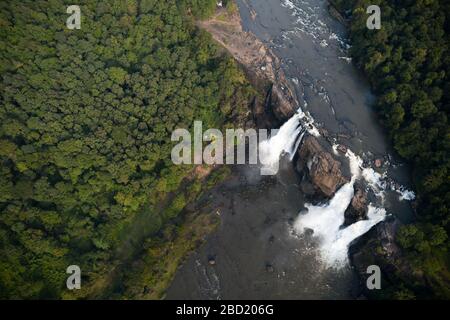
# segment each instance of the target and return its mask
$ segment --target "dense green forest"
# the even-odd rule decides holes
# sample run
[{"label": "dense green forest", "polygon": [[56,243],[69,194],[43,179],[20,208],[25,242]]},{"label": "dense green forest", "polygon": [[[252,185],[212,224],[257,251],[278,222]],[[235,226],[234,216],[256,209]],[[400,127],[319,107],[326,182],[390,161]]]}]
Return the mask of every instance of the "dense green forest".
[{"label": "dense green forest", "polygon": [[[188,202],[200,194],[204,185],[192,173],[193,167],[174,166],[171,161],[171,133],[176,128],[190,128],[195,120],[202,120],[205,127],[221,127],[239,113],[239,107],[245,109],[252,90],[234,61],[213,43],[209,35],[195,28],[195,17],[205,17],[214,10],[215,0],[143,0],[79,1],[82,17],[80,31],[66,28],[68,0],[7,0],[0,2],[0,62],[1,84],[0,137],[0,298],[64,298],[105,296],[104,290],[113,276],[112,272],[124,257],[132,255],[129,241],[135,231],[142,238],[155,234],[171,219],[176,218]],[[74,263],[82,269],[82,290],[70,293],[66,288],[66,268]],[[158,261],[152,260],[147,263],[161,263],[161,255]]]},{"label": "dense green forest", "polygon": [[[406,280],[399,275],[398,287],[390,297],[399,298],[425,298],[429,297],[450,298],[449,249],[448,234],[450,230],[450,129],[448,121],[449,113],[450,77],[450,55],[448,51],[450,43],[450,2],[443,0],[405,0],[397,1],[377,0],[373,1],[361,0],[334,0],[330,1],[350,18],[351,53],[357,65],[368,76],[374,90],[379,97],[376,107],[380,114],[383,122],[388,129],[396,150],[399,154],[413,164],[413,178],[418,194],[417,223],[403,227],[399,232],[398,240],[413,268],[414,277]],[[367,17],[366,8],[375,4],[381,7],[381,30],[369,30],[366,26]],[[414,282],[414,278],[422,280]]]}]

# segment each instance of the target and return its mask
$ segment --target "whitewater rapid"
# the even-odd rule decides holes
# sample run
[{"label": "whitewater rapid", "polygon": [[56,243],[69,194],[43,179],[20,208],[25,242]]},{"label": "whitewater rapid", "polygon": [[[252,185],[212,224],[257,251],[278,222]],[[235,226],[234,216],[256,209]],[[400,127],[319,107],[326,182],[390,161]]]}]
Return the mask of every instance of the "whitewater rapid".
[{"label": "whitewater rapid", "polygon": [[272,175],[277,173],[279,169],[279,163],[280,157],[284,154],[288,154],[291,162],[294,158],[296,153],[306,133],[319,137],[320,133],[314,124],[314,121],[309,113],[305,113],[300,108],[279,130],[272,130],[273,134],[270,138],[259,143],[259,157],[262,168],[263,175]]},{"label": "whitewater rapid", "polygon": [[[360,280],[349,268],[324,268],[320,260],[346,261],[348,239],[364,233],[374,222],[373,218],[358,222],[340,231],[342,215],[335,211],[329,215],[334,219],[334,235],[328,243],[315,232],[312,240],[310,231],[303,234],[293,228],[297,218],[308,213],[304,206],[304,199],[294,167],[285,161],[298,156],[296,144],[300,144],[298,139],[294,143],[278,138],[266,143],[270,146],[278,146],[277,140],[284,146],[269,154],[269,158],[276,159],[282,152],[286,154],[280,165],[280,173],[276,178],[279,183],[261,183],[260,166],[237,166],[235,176],[210,193],[205,194],[205,199],[211,197],[211,207],[220,207],[221,225],[205,244],[195,251],[179,271],[166,296],[170,299],[235,299],[352,299]],[[281,61],[287,78],[292,80],[292,88],[304,112],[310,111],[323,126],[320,132],[328,131],[328,140],[343,143],[364,160],[355,168],[369,169],[375,157],[388,156],[390,149],[368,105],[372,103],[368,87],[355,73],[355,68],[344,60],[350,61],[333,32],[346,42],[345,35],[335,21],[331,20],[326,8],[326,0],[291,0],[292,4],[302,9],[294,12],[297,16],[292,17],[292,9],[279,5],[285,0],[238,0],[244,29],[251,32],[268,44]],[[383,217],[383,209],[399,218],[409,214],[408,204],[398,202],[390,180],[393,176],[407,184],[406,168],[393,157],[383,163],[382,168],[375,168],[372,182],[387,187],[385,204],[368,189],[369,217]],[[355,184],[364,188],[369,185],[361,173]],[[297,132],[297,122],[292,120],[292,136]],[[372,170],[366,170],[364,174],[369,180]],[[336,157],[343,156],[336,144]],[[209,263],[211,255],[217,263],[213,266]],[[342,189],[342,196],[346,191],[350,196],[351,188]],[[320,207],[328,207],[334,197]],[[383,173],[383,168],[388,168],[388,176]],[[287,129],[285,136],[292,137]],[[324,27],[319,20],[330,26]],[[315,37],[308,35],[315,31]],[[269,265],[272,272],[267,272]]]},{"label": "whitewater rapid", "polygon": [[280,156],[284,154],[288,154],[292,160],[305,132],[300,123],[300,114],[297,113],[289,119],[285,124],[268,139],[259,143],[259,152],[260,162],[263,166],[261,171],[263,175],[273,175],[277,173],[279,169],[279,164]]},{"label": "whitewater rapid", "polygon": [[[358,221],[349,226],[342,228],[345,220],[345,212],[350,204],[354,194],[354,185],[357,179],[366,179],[362,173],[368,169],[362,167],[362,160],[349,150],[346,155],[350,163],[350,168],[352,175],[351,181],[342,187],[328,203],[320,205],[305,204],[306,210],[300,214],[294,224],[294,228],[298,233],[303,233],[308,229],[313,230],[313,236],[317,238],[319,242],[320,257],[325,266],[339,268],[344,267],[348,262],[348,248],[353,241],[366,233],[374,226],[386,218],[386,210],[383,208],[377,208],[371,202],[368,207],[368,211],[367,220]],[[370,185],[371,182],[366,180]]]},{"label": "whitewater rapid", "polygon": [[[385,192],[389,189],[389,185],[386,181],[387,173],[380,174],[370,167],[364,167],[363,160],[349,149],[345,155],[349,161],[350,171],[352,175],[350,182],[341,187],[329,202],[319,205],[306,204],[304,209],[299,215],[294,224],[294,228],[297,233],[302,234],[307,230],[313,230],[313,237],[318,240],[320,257],[325,267],[342,268],[348,264],[348,250],[351,243],[366,233],[373,227],[385,219],[388,214],[383,206],[385,199]],[[299,109],[278,131],[267,140],[263,141],[259,144],[260,160],[264,170],[273,174],[278,173],[280,157],[285,154],[289,155],[289,159],[292,161],[306,133],[319,137],[320,133],[315,126],[312,117]],[[364,180],[368,190],[371,190],[380,206],[370,202],[367,209],[367,219],[356,222],[344,228],[345,212],[349,206],[354,195],[354,185],[357,180]],[[393,190],[401,193],[400,200],[414,200],[414,193],[401,187]],[[333,145],[333,150],[337,150],[337,145]]]},{"label": "whitewater rapid", "polygon": [[[357,155],[349,149],[345,156],[349,159],[350,169],[352,174],[351,181],[338,190],[332,199],[319,205],[306,204],[305,209],[300,212],[294,224],[294,233],[302,235],[308,230],[312,230],[312,235],[317,241],[321,260],[326,267],[340,268],[348,264],[348,249],[352,242],[363,235],[387,217],[386,192],[391,191],[397,192],[400,200],[412,200],[416,197],[414,193],[399,185],[388,176],[387,171],[376,170],[363,162],[362,158],[365,154]],[[293,44],[294,40],[308,37],[316,47],[315,52],[325,51],[327,47],[337,48],[339,59],[351,62],[351,58],[347,56],[349,45],[346,38],[338,35],[326,24],[319,4],[312,0],[281,0],[281,6],[288,9],[294,20],[293,28],[282,28],[280,41],[272,41],[272,46],[278,48],[288,47],[288,44]],[[294,116],[281,127],[280,132],[258,146],[263,149],[265,161],[264,165],[271,169],[277,163],[281,154],[288,154],[292,162],[305,134],[310,134],[317,137],[321,136],[315,125],[313,117],[306,111],[307,103],[305,96],[305,92],[301,90],[298,95],[301,107]],[[354,195],[354,186],[357,181],[364,186],[369,195],[370,201],[367,208],[367,219],[355,223],[344,228],[345,212],[349,206]],[[303,86],[307,85],[328,104],[334,116],[337,116],[329,94],[324,84],[329,77],[325,69],[324,81],[320,82],[311,81],[309,71],[305,68],[292,76],[293,87],[299,87],[301,81]],[[338,156],[338,145],[332,145],[333,151]],[[299,74],[305,78],[305,83],[299,78]]]}]

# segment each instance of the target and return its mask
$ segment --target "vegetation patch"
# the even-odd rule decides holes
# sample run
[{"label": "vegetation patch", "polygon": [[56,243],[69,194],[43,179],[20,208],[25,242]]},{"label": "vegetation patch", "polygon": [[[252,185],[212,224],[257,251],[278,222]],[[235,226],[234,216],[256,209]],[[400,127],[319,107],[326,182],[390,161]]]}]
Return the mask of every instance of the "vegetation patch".
[{"label": "vegetation patch", "polygon": [[[402,228],[398,234],[398,242],[404,250],[408,260],[414,268],[413,273],[420,276],[420,282],[406,281],[399,274],[398,297],[437,298],[450,298],[450,279],[448,270],[450,265],[448,233],[450,226],[449,222],[450,186],[450,127],[448,123],[450,86],[449,76],[450,72],[449,38],[450,4],[442,0],[416,1],[410,0],[400,1],[334,0],[330,1],[351,19],[350,34],[352,44],[351,53],[358,67],[362,69],[368,77],[378,97],[376,107],[393,141],[396,151],[414,166],[413,176],[418,195],[417,222]],[[367,15],[366,8],[370,5],[380,5],[383,25],[380,30],[369,30],[366,26]]]}]

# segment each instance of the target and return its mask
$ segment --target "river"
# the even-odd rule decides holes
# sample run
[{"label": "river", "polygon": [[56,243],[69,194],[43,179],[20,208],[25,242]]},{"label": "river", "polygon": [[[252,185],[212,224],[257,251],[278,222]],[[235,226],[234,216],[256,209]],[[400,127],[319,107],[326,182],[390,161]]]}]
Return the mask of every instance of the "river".
[{"label": "river", "polygon": [[[308,232],[298,232],[299,214],[307,205],[298,185],[298,179],[289,158],[284,157],[278,175],[273,177],[260,177],[258,168],[249,166],[236,167],[232,178],[210,192],[211,201],[220,204],[222,221],[216,232],[208,237],[205,245],[191,255],[177,273],[175,278],[167,293],[167,299],[352,299],[357,297],[359,281],[349,262],[337,268],[324,265],[320,246]],[[316,126],[326,129],[330,137],[337,137],[337,143],[345,144],[364,161],[367,171],[372,172],[370,167],[375,159],[385,159],[385,176],[396,181],[400,185],[410,186],[408,168],[397,160],[372,108],[374,97],[367,82],[348,57],[348,43],[345,29],[329,15],[326,0],[238,0],[243,27],[257,36],[281,59],[283,68],[295,91],[300,106],[314,118]],[[399,200],[399,193],[391,190],[389,185],[383,193],[383,200],[374,204],[405,222],[411,218],[410,202]]]}]

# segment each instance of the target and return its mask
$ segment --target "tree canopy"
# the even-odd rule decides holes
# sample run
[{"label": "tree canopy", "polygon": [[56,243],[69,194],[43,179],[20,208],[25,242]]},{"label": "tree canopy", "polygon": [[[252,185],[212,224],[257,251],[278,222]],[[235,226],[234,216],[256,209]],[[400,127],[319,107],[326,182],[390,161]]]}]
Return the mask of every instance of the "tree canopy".
[{"label": "tree canopy", "polygon": [[[413,261],[419,273],[423,272],[434,291],[431,293],[410,283],[404,285],[415,292],[417,297],[426,297],[430,294],[440,297],[450,297],[450,280],[448,275],[449,257],[448,252],[449,246],[448,235],[450,228],[450,128],[449,124],[450,66],[449,41],[450,2],[443,0],[404,0],[400,1],[332,0],[342,12],[348,12],[351,18],[350,36],[352,43],[351,53],[357,65],[365,72],[378,96],[377,108],[399,154],[413,164],[414,171],[413,176],[418,194],[419,207],[417,211],[419,218],[415,225],[406,227],[399,232],[399,242]],[[370,5],[379,5],[381,9],[381,30],[372,30],[366,29],[366,8]]]},{"label": "tree canopy", "polygon": [[[0,133],[0,298],[61,298],[67,278],[66,269],[71,264],[80,265],[85,283],[92,285],[103,276],[138,213],[145,211],[153,231],[158,231],[164,222],[176,215],[185,205],[183,198],[178,198],[170,210],[158,210],[166,195],[177,190],[192,168],[173,165],[170,158],[172,145],[170,138],[174,128],[189,128],[195,120],[202,120],[205,127],[219,127],[228,121],[232,112],[227,106],[239,96],[243,102],[250,90],[233,60],[224,54],[212,41],[210,36],[196,28],[188,14],[189,2],[170,0],[141,0],[81,1],[81,30],[69,30],[66,26],[68,2],[61,0],[0,1],[0,62],[1,84]],[[202,17],[209,13],[215,1],[192,1],[194,11],[202,9]]]}]

